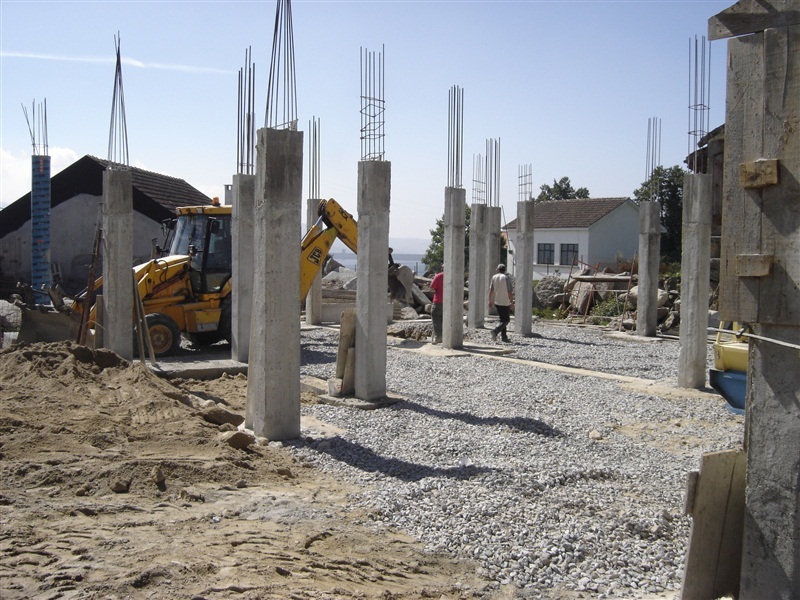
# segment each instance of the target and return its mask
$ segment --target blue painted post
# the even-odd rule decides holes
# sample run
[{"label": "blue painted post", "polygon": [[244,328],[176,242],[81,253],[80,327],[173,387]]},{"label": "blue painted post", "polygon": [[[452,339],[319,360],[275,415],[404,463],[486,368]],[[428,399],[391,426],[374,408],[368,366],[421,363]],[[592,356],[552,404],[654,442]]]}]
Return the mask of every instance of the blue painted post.
[{"label": "blue painted post", "polygon": [[44,155],[33,155],[32,160],[31,222],[31,288],[40,289],[51,286],[50,245],[50,219],[51,197],[50,174],[50,156]]}]

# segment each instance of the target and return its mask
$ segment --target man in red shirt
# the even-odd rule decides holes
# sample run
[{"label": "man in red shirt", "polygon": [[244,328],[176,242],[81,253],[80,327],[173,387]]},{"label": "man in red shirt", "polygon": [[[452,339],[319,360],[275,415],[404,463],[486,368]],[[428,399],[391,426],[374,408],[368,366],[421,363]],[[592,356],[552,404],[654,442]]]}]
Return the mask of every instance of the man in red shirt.
[{"label": "man in red shirt", "polygon": [[430,284],[430,287],[433,292],[431,318],[432,316],[433,328],[432,344],[440,344],[442,340],[443,312],[443,272],[441,271],[435,275]]}]

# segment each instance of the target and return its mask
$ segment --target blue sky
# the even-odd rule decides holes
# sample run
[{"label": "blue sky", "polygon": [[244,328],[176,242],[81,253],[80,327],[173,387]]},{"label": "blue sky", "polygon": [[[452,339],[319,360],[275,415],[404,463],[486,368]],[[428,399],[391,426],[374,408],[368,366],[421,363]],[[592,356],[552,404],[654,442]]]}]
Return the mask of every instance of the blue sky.
[{"label": "blue sky", "polygon": [[[356,212],[357,163],[360,158],[360,50],[385,51],[386,159],[392,162],[391,236],[426,239],[443,211],[444,188],[447,184],[448,93],[453,84],[462,87],[464,96],[464,158],[462,176],[468,202],[472,198],[473,155],[485,153],[486,139],[500,139],[500,199],[506,222],[516,217],[518,165],[532,165],[534,191],[567,175],[575,187],[587,187],[592,197],[631,196],[646,177],[648,118],[661,119],[661,165],[682,165],[688,149],[690,122],[690,40],[707,35],[707,19],[732,5],[734,0],[546,1],[354,1],[296,0],[292,3],[299,123],[308,141],[308,122],[314,116],[321,121],[321,194]],[[181,178],[211,196],[222,196],[236,169],[237,78],[249,46],[256,66],[256,111],[259,127],[263,126],[276,1],[111,1],[97,2],[0,0],[0,205],[6,206],[30,190],[31,139],[22,109],[47,100],[48,138],[54,174],[85,154],[106,158],[114,81],[115,35],[120,35],[130,164]],[[725,96],[725,41],[710,44],[710,128],[723,124]]]}]

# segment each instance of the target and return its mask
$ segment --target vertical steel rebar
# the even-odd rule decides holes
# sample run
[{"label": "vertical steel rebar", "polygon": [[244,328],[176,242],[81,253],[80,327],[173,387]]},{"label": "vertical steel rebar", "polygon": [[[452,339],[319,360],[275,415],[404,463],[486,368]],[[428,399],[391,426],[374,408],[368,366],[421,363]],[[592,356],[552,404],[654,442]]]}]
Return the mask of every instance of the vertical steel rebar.
[{"label": "vertical steel rebar", "polygon": [[459,86],[455,85],[451,87],[449,94],[448,115],[448,187],[461,188],[462,184],[463,128],[463,91]]},{"label": "vertical steel rebar", "polygon": [[382,50],[378,53],[361,48],[360,64],[361,76],[361,150],[362,160],[384,160],[384,155],[385,119],[384,121],[385,106],[384,91],[385,93],[384,74],[385,61],[384,57],[385,51],[382,45]]},{"label": "vertical steel rebar", "polygon": [[113,94],[108,149],[108,161],[119,166],[129,166],[129,159],[127,131],[121,61],[121,40],[118,33],[115,37],[116,57],[116,63],[114,89]]},{"label": "vertical steel rebar", "polygon": [[274,26],[272,51],[270,64],[265,119],[265,124],[268,128],[297,130],[297,108],[295,63],[291,9],[291,0],[278,0],[276,7],[276,13]]},{"label": "vertical steel rebar", "polygon": [[309,194],[309,198],[314,199],[320,198],[320,146],[321,136],[320,119],[316,117],[312,117],[311,121],[309,121],[309,180],[308,184]]}]

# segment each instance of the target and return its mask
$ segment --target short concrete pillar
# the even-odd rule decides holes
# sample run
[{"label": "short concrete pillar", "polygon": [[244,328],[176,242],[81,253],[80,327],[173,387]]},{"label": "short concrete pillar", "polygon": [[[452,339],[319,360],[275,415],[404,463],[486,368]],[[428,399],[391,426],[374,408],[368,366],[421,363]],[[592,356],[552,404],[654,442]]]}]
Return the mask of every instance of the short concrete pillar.
[{"label": "short concrete pillar", "polygon": [[[305,300],[305,323],[311,325],[320,325],[322,322],[322,273],[320,269],[313,281]],[[306,231],[314,225],[318,219],[318,209],[321,199],[307,199],[306,210]]]},{"label": "short concrete pillar", "polygon": [[104,198],[102,210],[103,244],[103,278],[104,312],[102,320],[105,325],[104,339],[105,347],[113,351],[126,360],[133,359],[133,316],[134,312],[133,239],[132,173],[124,168],[106,169],[103,175],[103,194]]},{"label": "short concrete pillar", "polygon": [[534,203],[530,201],[522,201],[517,203],[517,228],[515,258],[515,309],[514,332],[528,337],[532,332],[533,277],[534,241]]},{"label": "short concrete pillar", "polygon": [[488,206],[486,209],[486,230],[484,259],[486,263],[484,305],[488,310],[489,281],[494,273],[496,272],[496,268],[500,261],[502,209],[498,206]]},{"label": "short concrete pillar", "polygon": [[712,199],[712,175],[687,173],[684,178],[682,234],[680,342],[678,364],[678,386],[686,388],[702,389],[706,386],[710,265],[711,211]]},{"label": "short concrete pillar", "polygon": [[231,359],[242,362],[248,362],[250,347],[250,327],[252,311],[254,267],[254,210],[256,179],[254,175],[238,174],[233,176],[232,193],[232,278],[231,307]]},{"label": "short concrete pillar", "polygon": [[468,287],[469,298],[468,311],[468,327],[474,329],[483,329],[486,311],[486,304],[485,299],[488,293],[488,273],[495,272],[486,270],[487,264],[483,254],[486,246],[487,224],[487,208],[486,204],[472,203],[471,208],[469,242],[469,264]]},{"label": "short concrete pillar", "polygon": [[357,205],[358,211],[358,258],[357,263],[355,396],[367,401],[383,399],[386,395],[387,331],[387,313],[388,251],[391,172],[391,163],[387,161],[360,161],[358,165]]},{"label": "short concrete pillar", "polygon": [[452,349],[459,349],[463,347],[464,310],[464,271],[465,243],[466,193],[463,188],[446,187],[445,192],[444,233],[444,257],[443,274],[444,284],[443,291],[444,295],[442,343],[444,347]]},{"label": "short concrete pillar", "polygon": [[656,335],[657,325],[657,310],[658,282],[660,259],[660,203],[656,201],[645,201],[640,204],[639,211],[639,254],[636,335],[641,336],[651,337]]},{"label": "short concrete pillar", "polygon": [[300,246],[298,242],[301,225],[302,193],[303,132],[265,128],[258,131],[256,175],[253,298],[245,426],[252,429],[256,435],[273,440],[291,439],[300,436]]}]

